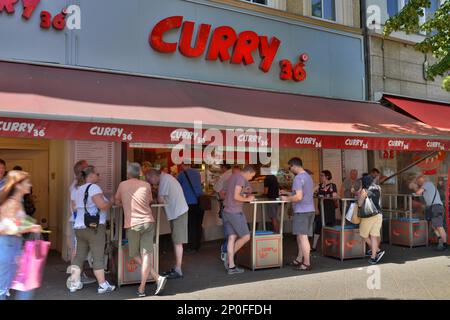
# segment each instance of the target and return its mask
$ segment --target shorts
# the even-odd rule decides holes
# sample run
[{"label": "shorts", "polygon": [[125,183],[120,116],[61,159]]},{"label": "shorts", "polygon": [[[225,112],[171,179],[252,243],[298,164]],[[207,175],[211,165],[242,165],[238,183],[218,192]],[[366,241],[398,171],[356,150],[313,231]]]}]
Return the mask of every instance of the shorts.
[{"label": "shorts", "polygon": [[137,225],[127,229],[127,236],[129,247],[129,254],[130,258],[132,258],[140,256],[141,252],[145,254],[152,254],[154,247],[155,227],[155,223],[145,223],[143,224]]},{"label": "shorts", "polygon": [[444,225],[443,215],[441,215],[437,217],[433,217],[431,221],[432,223],[432,227],[434,228],[443,227]]},{"label": "shorts", "polygon": [[241,212],[242,213],[228,213],[224,211],[223,216],[224,229],[224,233],[229,236],[230,235],[237,235],[238,237],[242,237],[250,234],[245,215]]},{"label": "shorts", "polygon": [[84,262],[91,251],[93,259],[93,270],[103,270],[104,268],[105,242],[106,244],[106,228],[104,224],[100,224],[96,230],[90,228],[80,229],[75,229],[77,241],[76,255],[74,259],[73,264],[78,266],[82,271]]},{"label": "shorts", "polygon": [[359,227],[360,236],[365,239],[369,237],[370,236],[380,237],[381,235],[381,231],[383,219],[383,217],[380,213],[376,215],[368,218],[361,218],[361,221]]},{"label": "shorts", "polygon": [[171,231],[171,235],[173,244],[184,244],[188,243],[188,211],[177,218],[173,220],[170,220]]},{"label": "shorts", "polygon": [[267,214],[268,218],[273,219],[277,219],[278,217],[278,212],[279,204],[275,203],[270,203],[268,204],[267,204],[265,209]]},{"label": "shorts", "polygon": [[313,228],[315,216],[315,212],[309,212],[307,213],[294,213],[293,217],[292,228],[292,234],[295,235],[302,235],[313,236]]}]

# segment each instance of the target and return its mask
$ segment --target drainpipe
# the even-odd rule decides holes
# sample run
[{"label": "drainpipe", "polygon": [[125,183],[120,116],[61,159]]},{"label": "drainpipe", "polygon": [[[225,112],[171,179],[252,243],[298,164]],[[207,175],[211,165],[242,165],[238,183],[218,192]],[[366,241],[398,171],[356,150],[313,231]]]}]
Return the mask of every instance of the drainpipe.
[{"label": "drainpipe", "polygon": [[366,93],[366,100],[372,100],[371,87],[371,70],[370,47],[370,37],[368,32],[367,21],[367,4],[366,0],[361,0],[360,3],[361,28],[363,29],[363,37],[364,53],[364,57],[365,69],[366,79],[365,83],[366,83],[365,89]]}]

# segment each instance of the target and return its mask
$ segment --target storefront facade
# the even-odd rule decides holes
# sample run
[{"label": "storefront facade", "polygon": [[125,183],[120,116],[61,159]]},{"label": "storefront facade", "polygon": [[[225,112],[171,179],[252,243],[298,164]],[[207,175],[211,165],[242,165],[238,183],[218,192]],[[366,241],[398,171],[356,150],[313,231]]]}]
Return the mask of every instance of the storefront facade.
[{"label": "storefront facade", "polygon": [[[183,0],[147,1],[132,0],[111,5],[109,1],[81,1],[67,7],[66,24],[61,24],[60,13],[66,4],[58,1],[41,1],[36,8],[30,8],[23,19],[22,7],[17,4],[0,14],[0,41],[4,44],[0,52],[0,137],[1,154],[12,166],[22,161],[35,176],[42,166],[49,169],[40,182],[36,197],[49,203],[37,212],[38,220],[54,231],[52,241],[54,248],[63,252],[63,257],[68,258],[67,244],[68,188],[73,179],[72,166],[77,160],[84,159],[100,168],[104,193],[111,195],[122,178],[126,161],[149,161],[136,150],[152,149],[153,154],[165,153],[181,139],[172,139],[179,128],[191,133],[196,121],[202,120],[205,128],[280,129],[280,163],[283,167],[291,156],[301,156],[318,181],[318,173],[322,168],[333,169],[338,185],[351,168],[358,167],[360,173],[368,170],[370,161],[367,150],[404,150],[407,145],[423,151],[449,148],[445,130],[437,130],[430,126],[422,127],[415,121],[375,104],[357,102],[366,99],[363,38],[360,29],[352,26],[327,28],[328,24],[312,23],[286,15],[280,15],[222,1]],[[205,240],[220,238],[221,227],[216,214],[212,212],[210,220],[204,219]],[[14,155],[11,150],[44,150],[43,158],[34,165],[37,155]],[[378,113],[378,117],[366,123],[358,115],[369,112]],[[442,144],[428,146],[429,138]],[[156,164],[161,167],[171,164],[161,161]],[[44,193],[48,184],[50,192]]]}]

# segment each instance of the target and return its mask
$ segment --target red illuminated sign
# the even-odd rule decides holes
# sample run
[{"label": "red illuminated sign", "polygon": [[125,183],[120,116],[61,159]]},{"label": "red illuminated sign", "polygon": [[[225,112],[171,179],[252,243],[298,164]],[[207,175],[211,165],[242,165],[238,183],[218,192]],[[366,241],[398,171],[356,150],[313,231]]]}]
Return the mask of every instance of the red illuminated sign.
[{"label": "red illuminated sign", "polygon": [[[259,35],[253,31],[244,31],[237,34],[233,28],[228,26],[219,26],[212,31],[212,26],[208,24],[200,24],[194,47],[192,45],[195,23],[191,21],[183,21],[183,16],[173,16],[162,20],[156,24],[149,36],[149,44],[156,51],[163,53],[173,53],[178,49],[181,54],[189,58],[198,58],[205,54],[205,59],[211,61],[215,61],[219,59],[222,62],[230,61],[231,64],[239,64],[250,65],[255,63],[254,53],[258,51],[260,59],[259,69],[265,73],[269,72],[272,66],[279,49],[281,42],[278,38],[273,37],[269,40],[267,36]],[[301,54],[298,63],[293,64],[288,60],[284,59],[280,63],[281,70],[280,75],[280,79],[285,80],[303,81],[307,78],[307,74],[305,70],[305,63],[309,59],[307,54]],[[164,40],[164,36],[167,32],[182,28],[178,43],[169,43]],[[207,49],[208,38],[212,39]]]},{"label": "red illuminated sign", "polygon": [[[52,27],[57,30],[63,30],[67,24],[65,20],[66,14],[65,10],[61,10],[63,11],[53,17],[51,13],[47,11],[41,11],[40,16],[40,27],[44,29],[48,29]],[[27,20],[30,19],[33,13],[37,7],[41,0],[22,0],[23,10],[22,17]],[[9,15],[15,13],[15,6],[19,0],[0,0],[0,12],[6,11]]]}]

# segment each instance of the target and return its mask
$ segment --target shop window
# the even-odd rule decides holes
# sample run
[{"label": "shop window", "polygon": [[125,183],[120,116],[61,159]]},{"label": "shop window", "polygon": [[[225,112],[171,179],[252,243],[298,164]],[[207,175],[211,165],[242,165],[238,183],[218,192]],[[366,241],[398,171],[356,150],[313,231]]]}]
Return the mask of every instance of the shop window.
[{"label": "shop window", "polygon": [[312,9],[312,16],[320,18],[329,20],[336,21],[336,7],[335,0],[313,0],[311,1]]}]

